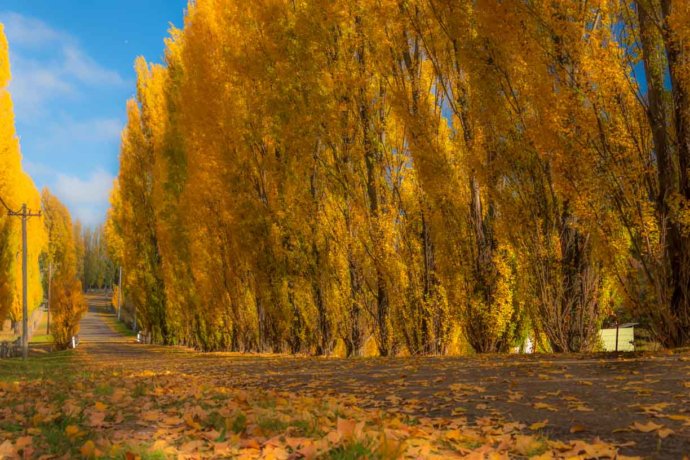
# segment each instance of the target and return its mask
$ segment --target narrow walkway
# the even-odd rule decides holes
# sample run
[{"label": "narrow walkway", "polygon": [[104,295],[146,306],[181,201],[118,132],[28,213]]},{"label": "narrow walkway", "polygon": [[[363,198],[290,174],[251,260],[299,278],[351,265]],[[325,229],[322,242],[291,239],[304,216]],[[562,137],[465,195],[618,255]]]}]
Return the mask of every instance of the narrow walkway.
[{"label": "narrow walkway", "polygon": [[102,364],[113,364],[122,365],[126,364],[135,365],[132,361],[141,360],[157,363],[163,366],[169,365],[167,358],[181,352],[186,356],[191,353],[186,350],[182,350],[172,347],[140,344],[136,342],[136,337],[131,335],[123,335],[115,329],[117,322],[116,316],[112,311],[110,298],[101,293],[96,292],[85,295],[90,308],[82,319],[80,325],[80,344],[77,350],[80,355],[97,361]]},{"label": "narrow walkway", "polygon": [[[492,417],[529,425],[549,420],[546,431],[552,439],[567,440],[578,438],[592,439],[596,436],[626,446],[621,452],[626,455],[643,455],[649,458],[684,458],[690,444],[690,393],[687,386],[690,373],[690,352],[607,355],[603,354],[584,354],[486,355],[455,357],[403,357],[352,359],[230,353],[200,353],[181,347],[137,344],[134,337],[119,335],[107,322],[114,322],[114,315],[107,312],[108,299],[93,293],[88,298],[91,309],[82,321],[82,344],[76,350],[88,366],[145,371],[153,378],[173,378],[185,383],[186,376],[200,378],[207,387],[241,388],[248,391],[271,390],[297,393],[319,399],[327,395],[343,397],[362,407],[388,410],[412,417],[463,417],[472,422]],[[636,423],[645,424],[652,421],[674,431],[672,435],[662,440],[655,432],[641,433],[627,428]]]},{"label": "narrow walkway", "polygon": [[115,331],[108,322],[114,323],[116,319],[114,313],[108,310],[110,302],[108,298],[98,294],[87,294],[86,298],[89,305],[89,310],[81,320],[80,327],[79,337],[82,344],[97,342],[132,342],[132,338],[123,335]]}]

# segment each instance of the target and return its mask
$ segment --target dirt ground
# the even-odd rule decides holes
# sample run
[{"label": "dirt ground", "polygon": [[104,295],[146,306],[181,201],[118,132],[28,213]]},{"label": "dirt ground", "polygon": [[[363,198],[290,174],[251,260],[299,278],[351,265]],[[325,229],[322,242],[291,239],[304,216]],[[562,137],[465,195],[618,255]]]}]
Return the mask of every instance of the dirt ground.
[{"label": "dirt ground", "polygon": [[197,353],[181,348],[143,345],[114,336],[103,324],[104,318],[92,312],[85,320],[81,334],[84,338],[78,353],[86,359],[96,359],[99,363],[131,369],[145,361],[148,369],[181,371],[193,376],[201,375],[219,385],[240,387],[251,391],[256,388],[281,390],[309,395],[337,395],[360,407],[381,408],[398,413],[407,418],[438,418],[439,425],[460,417],[479,424],[486,419],[523,423],[551,439],[600,439],[618,444],[621,454],[657,458],[682,458],[690,453],[690,353],[555,355],[489,355],[472,357],[375,358],[345,359],[221,353]]}]

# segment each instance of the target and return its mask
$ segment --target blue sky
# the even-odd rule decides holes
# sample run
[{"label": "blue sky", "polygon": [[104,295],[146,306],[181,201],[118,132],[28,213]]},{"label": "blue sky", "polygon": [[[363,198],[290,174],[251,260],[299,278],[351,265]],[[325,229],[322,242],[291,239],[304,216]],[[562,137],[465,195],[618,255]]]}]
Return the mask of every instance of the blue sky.
[{"label": "blue sky", "polygon": [[24,166],[39,187],[48,186],[70,209],[73,216],[89,226],[103,222],[108,205],[108,195],[117,172],[120,132],[125,122],[125,101],[135,93],[134,59],[141,54],[151,61],[162,61],[164,42],[170,23],[181,27],[187,0],[0,0],[0,22],[4,24],[9,43],[13,78],[10,87],[14,103],[17,129],[21,142]]}]

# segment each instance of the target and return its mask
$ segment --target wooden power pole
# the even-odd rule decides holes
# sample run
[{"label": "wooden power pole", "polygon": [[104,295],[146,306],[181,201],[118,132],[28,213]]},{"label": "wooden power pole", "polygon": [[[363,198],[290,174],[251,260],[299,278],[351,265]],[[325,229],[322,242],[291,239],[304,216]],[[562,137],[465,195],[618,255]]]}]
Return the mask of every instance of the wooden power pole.
[{"label": "wooden power pole", "polygon": [[19,211],[13,211],[8,208],[8,215],[20,217],[22,222],[22,311],[23,315],[22,326],[22,351],[23,359],[28,359],[28,345],[29,341],[28,336],[28,273],[27,226],[27,222],[30,217],[40,217],[42,212],[33,213],[28,210],[25,202]]}]

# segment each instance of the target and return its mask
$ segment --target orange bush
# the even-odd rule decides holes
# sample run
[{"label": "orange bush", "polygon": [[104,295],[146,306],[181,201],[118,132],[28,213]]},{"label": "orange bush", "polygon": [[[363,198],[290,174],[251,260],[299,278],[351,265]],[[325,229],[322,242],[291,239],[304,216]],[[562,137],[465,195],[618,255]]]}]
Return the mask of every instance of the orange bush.
[{"label": "orange bush", "polygon": [[53,320],[51,323],[51,330],[56,348],[63,349],[68,347],[72,337],[78,333],[80,319],[87,309],[87,304],[83,295],[82,290],[81,282],[73,277],[66,277],[62,276],[53,280],[52,287],[51,311],[53,315]]}]

